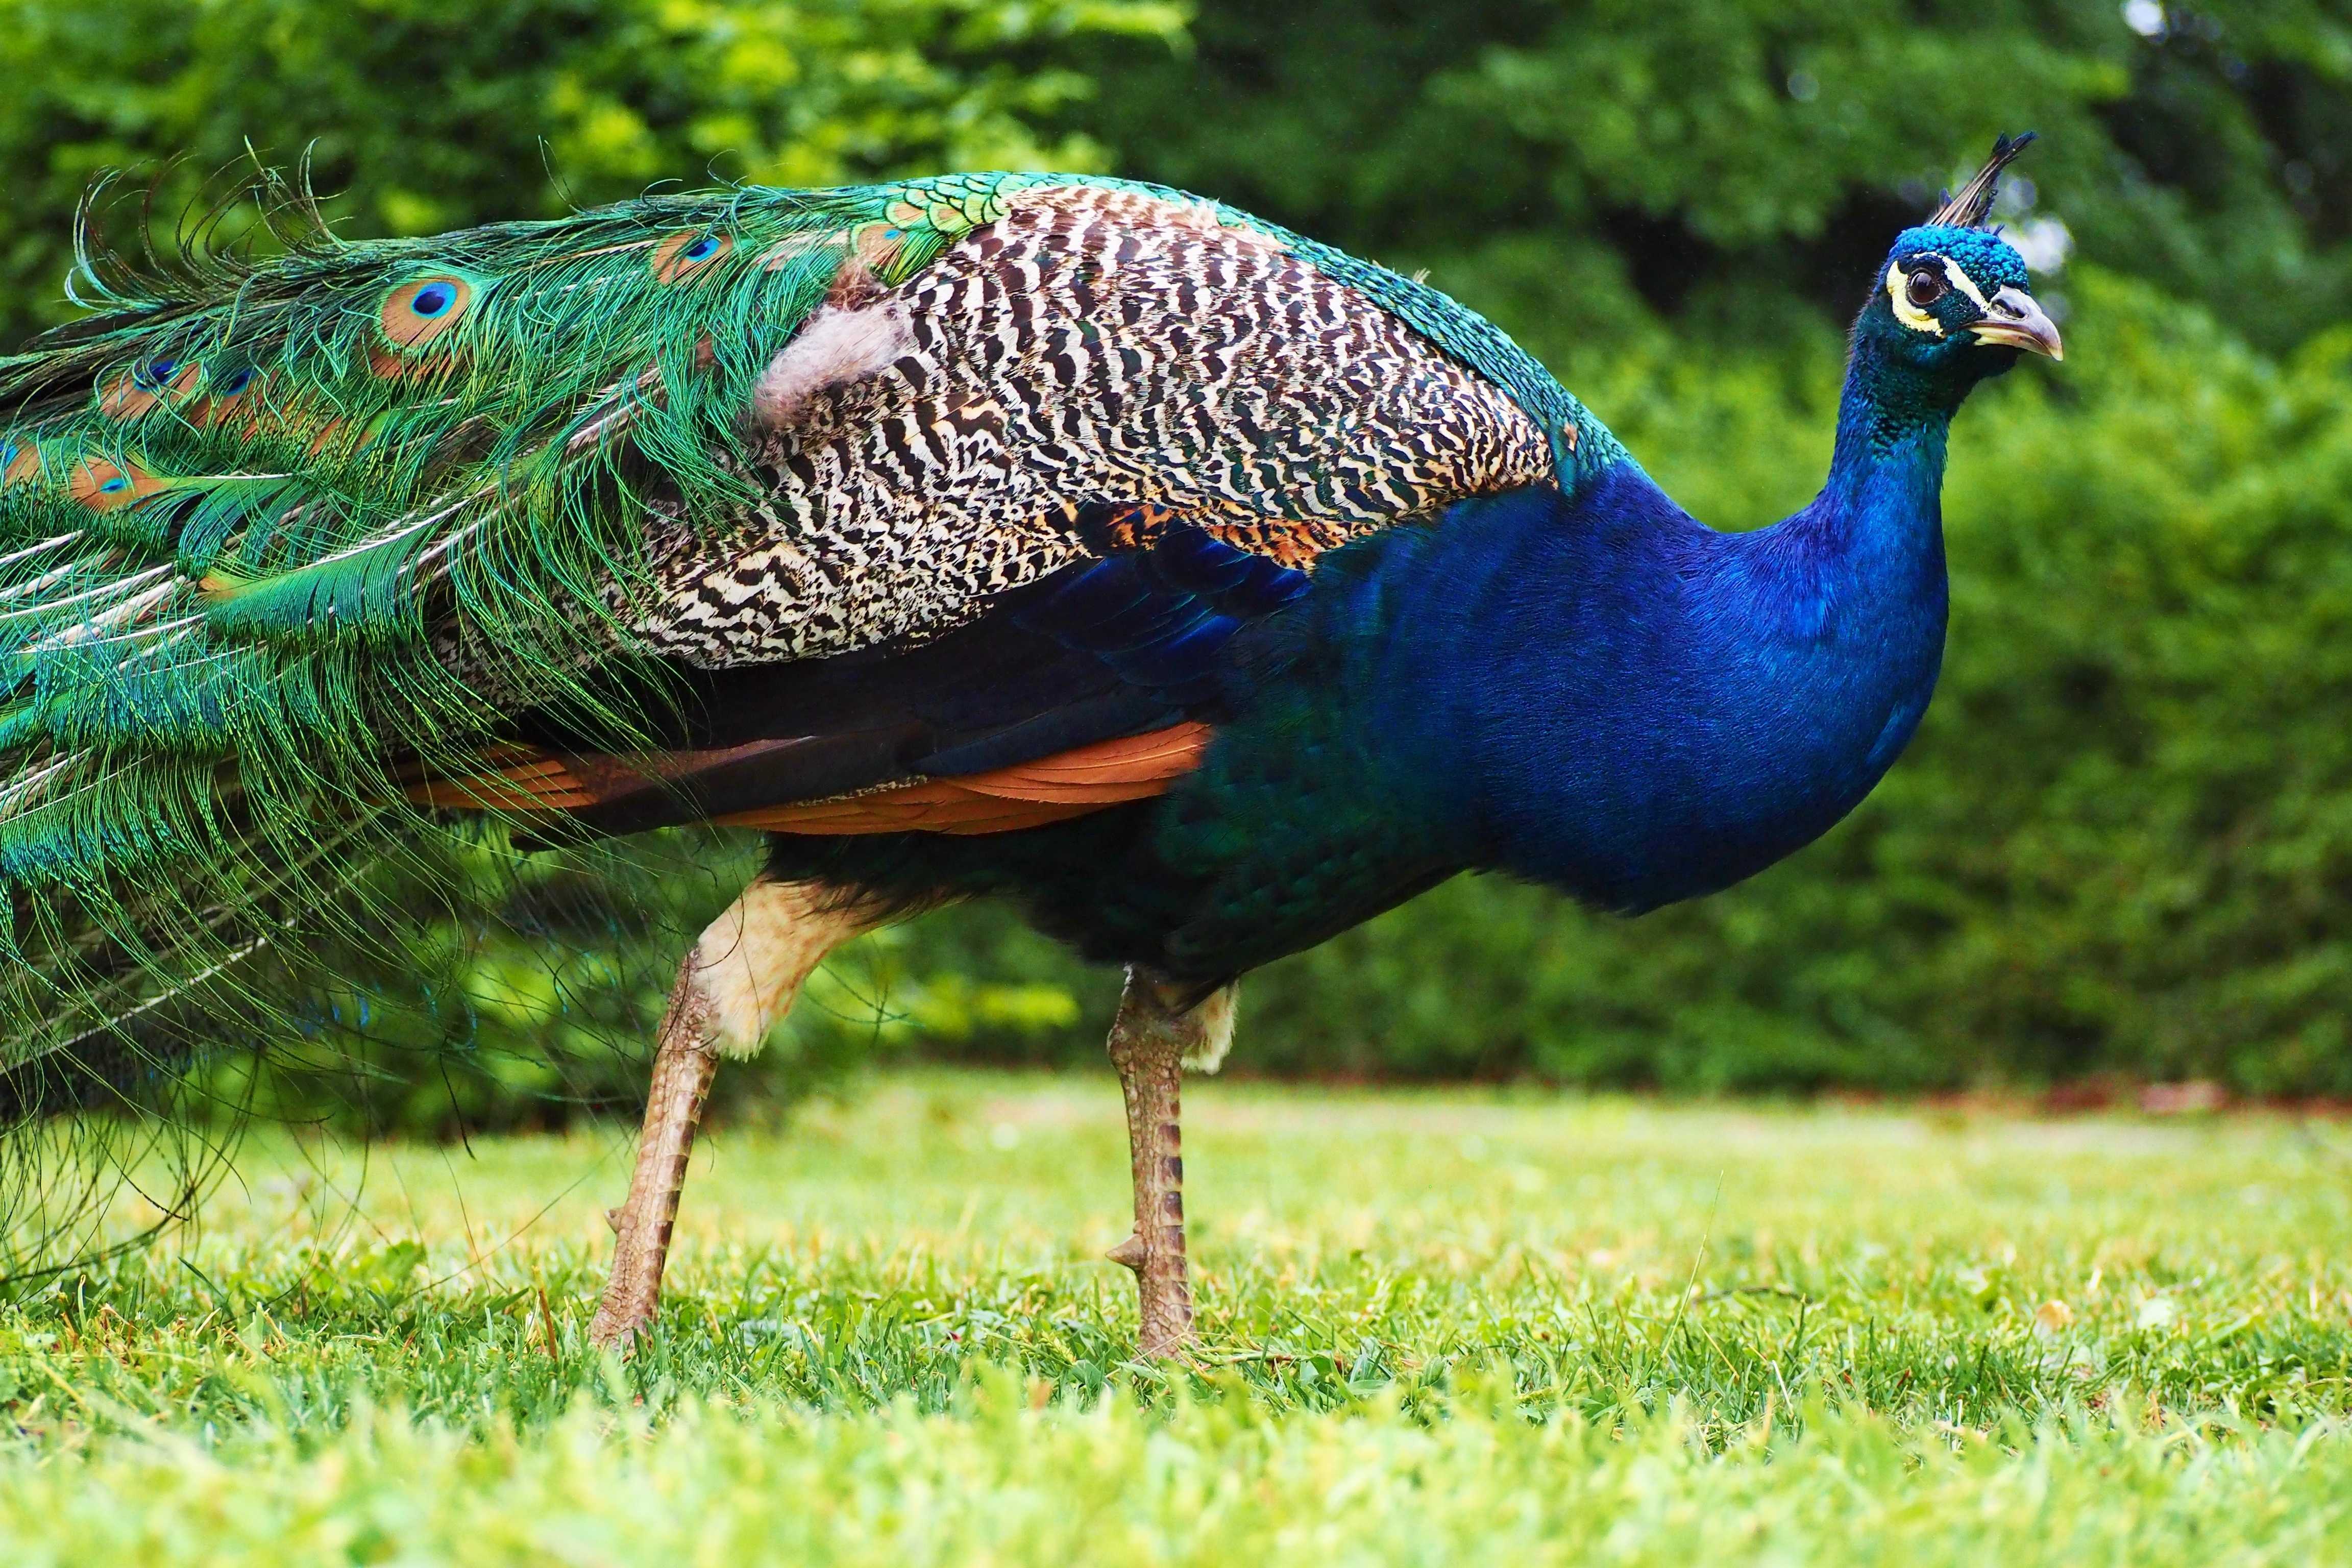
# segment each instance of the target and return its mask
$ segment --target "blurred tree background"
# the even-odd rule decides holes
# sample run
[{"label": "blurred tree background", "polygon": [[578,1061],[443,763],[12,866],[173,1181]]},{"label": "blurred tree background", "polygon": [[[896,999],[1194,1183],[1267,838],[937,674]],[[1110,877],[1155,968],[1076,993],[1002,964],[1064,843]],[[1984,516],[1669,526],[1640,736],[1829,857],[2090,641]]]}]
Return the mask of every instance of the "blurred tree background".
[{"label": "blurred tree background", "polygon": [[[1624,923],[1492,879],[1464,879],[1247,984],[1241,1066],[1271,1071],[1541,1079],[1687,1089],[1927,1088],[2097,1074],[2217,1077],[2249,1093],[2352,1092],[2352,14],[2312,0],[1512,0],[1074,1],[398,0],[1,0],[0,328],[11,338],[59,319],[72,207],[98,170],[140,167],[169,216],[239,159],[303,160],[347,233],[424,232],[719,178],[813,184],[957,166],[1099,169],[1209,193],[1433,281],[1496,318],[1561,374],[1678,499],[1720,527],[1755,526],[1801,504],[1826,467],[1846,321],[1890,239],[2004,129],[2042,132],[2003,211],[2066,326],[2068,363],[2024,370],[1976,398],[1957,433],[1947,500],[1955,608],[1944,687],[1913,750],[1864,808],[1817,847],[1728,895]],[[668,878],[655,910],[575,866],[522,871],[501,896],[522,928],[558,926],[600,957],[561,973],[489,926],[444,931],[445,1007],[379,1061],[372,1119],[444,1131],[626,1098],[636,1070],[604,1051],[549,1048],[551,1005],[604,1038],[648,1026],[683,936],[727,897],[724,870]],[[740,1092],[778,1093],[877,1047],[1003,1060],[1093,1060],[1116,989],[992,911],[962,910],[873,938],[841,960]],[[407,1072],[425,1036],[470,1052],[469,1074]],[[666,851],[717,868],[743,864],[746,846],[713,842]]]}]

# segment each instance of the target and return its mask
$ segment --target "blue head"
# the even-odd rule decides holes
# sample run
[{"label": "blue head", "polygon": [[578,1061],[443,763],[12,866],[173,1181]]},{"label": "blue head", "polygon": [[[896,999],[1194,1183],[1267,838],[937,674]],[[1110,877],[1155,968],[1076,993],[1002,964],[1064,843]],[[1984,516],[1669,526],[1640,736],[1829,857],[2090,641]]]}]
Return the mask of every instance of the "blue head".
[{"label": "blue head", "polygon": [[1870,372],[1879,396],[1942,406],[1947,414],[1978,380],[2011,368],[2021,350],[2063,358],[2059,331],[2032,295],[2024,260],[1997,232],[1980,226],[1990,206],[1999,173],[2032,138],[2001,138],[1984,169],[1924,224],[1899,234],[1854,327],[1856,369]]}]

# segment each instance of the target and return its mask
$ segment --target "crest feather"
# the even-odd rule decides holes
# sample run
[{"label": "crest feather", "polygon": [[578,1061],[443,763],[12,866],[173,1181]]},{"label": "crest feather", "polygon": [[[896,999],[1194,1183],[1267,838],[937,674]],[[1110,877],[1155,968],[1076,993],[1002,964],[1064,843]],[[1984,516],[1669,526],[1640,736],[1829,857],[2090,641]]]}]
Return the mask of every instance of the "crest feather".
[{"label": "crest feather", "polygon": [[1937,209],[1925,222],[1931,226],[1979,227],[1994,203],[2000,174],[2036,139],[2036,132],[2028,132],[2017,136],[1999,135],[1986,164],[1955,194],[1948,193]]}]

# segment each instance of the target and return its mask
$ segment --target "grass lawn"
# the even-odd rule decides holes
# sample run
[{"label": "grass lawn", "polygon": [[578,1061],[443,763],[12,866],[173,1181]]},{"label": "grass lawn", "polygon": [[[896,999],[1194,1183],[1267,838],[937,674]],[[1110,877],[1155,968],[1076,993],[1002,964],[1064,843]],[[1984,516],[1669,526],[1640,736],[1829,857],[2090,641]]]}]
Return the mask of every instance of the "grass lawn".
[{"label": "grass lawn", "polygon": [[2211,1121],[1671,1106],[1619,1100],[1189,1085],[1187,1165],[1205,1343],[1193,1370],[1173,1375],[1128,1363],[1133,1288],[1100,1254],[1125,1232],[1126,1161],[1115,1083],[1098,1077],[883,1076],[774,1130],[725,1129],[697,1154],[661,1334],[627,1364],[592,1354],[583,1340],[629,1146],[619,1131],[365,1152],[258,1143],[194,1233],[0,1308],[0,1563],[2299,1563],[2352,1559],[2352,1132],[2263,1118]]}]

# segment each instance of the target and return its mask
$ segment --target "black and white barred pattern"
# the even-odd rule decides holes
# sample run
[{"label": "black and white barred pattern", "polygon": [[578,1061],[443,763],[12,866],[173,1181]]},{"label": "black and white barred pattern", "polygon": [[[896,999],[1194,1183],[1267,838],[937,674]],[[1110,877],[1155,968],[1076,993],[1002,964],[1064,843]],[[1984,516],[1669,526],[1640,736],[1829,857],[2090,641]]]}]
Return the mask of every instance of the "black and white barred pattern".
[{"label": "black and white barred pattern", "polygon": [[927,639],[977,616],[989,599],[1088,553],[1069,521],[1082,502],[1157,502],[1202,520],[1234,544],[1300,563],[1350,538],[1432,512],[1458,499],[1549,479],[1552,462],[1545,436],[1515,402],[1361,295],[1294,258],[1265,236],[1222,226],[1210,209],[1124,191],[1048,186],[1014,196],[1006,217],[969,233],[923,272],[891,290],[857,273],[803,327],[761,383],[751,450],[771,494],[730,530],[656,518],[649,543],[658,591],[637,627],[652,647],[707,667],[766,662]]}]

